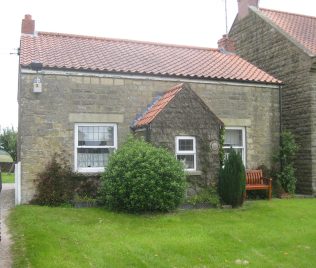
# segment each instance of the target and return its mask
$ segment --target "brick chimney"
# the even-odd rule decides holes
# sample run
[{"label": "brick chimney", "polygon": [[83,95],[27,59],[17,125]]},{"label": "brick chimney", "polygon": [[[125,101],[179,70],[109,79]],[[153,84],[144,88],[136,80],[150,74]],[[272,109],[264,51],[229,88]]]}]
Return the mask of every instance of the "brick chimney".
[{"label": "brick chimney", "polygon": [[247,16],[249,12],[248,6],[253,6],[257,8],[258,8],[259,4],[259,0],[237,0],[238,2],[238,19],[240,20]]},{"label": "brick chimney", "polygon": [[28,14],[26,14],[24,19],[22,21],[21,33],[26,34],[34,34],[35,30],[35,22],[36,21],[32,20],[32,16]]},{"label": "brick chimney", "polygon": [[235,45],[234,41],[225,34],[224,34],[222,38],[218,41],[218,46],[219,50],[223,52],[227,52],[234,53],[236,48],[235,49]]}]

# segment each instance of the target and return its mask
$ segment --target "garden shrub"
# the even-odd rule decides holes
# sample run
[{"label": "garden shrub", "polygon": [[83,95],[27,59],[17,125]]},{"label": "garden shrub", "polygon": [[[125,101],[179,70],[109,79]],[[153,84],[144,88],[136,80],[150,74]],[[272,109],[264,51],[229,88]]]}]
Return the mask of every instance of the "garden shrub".
[{"label": "garden shrub", "polygon": [[77,196],[83,199],[87,198],[92,199],[97,199],[98,197],[98,193],[100,189],[100,175],[91,175],[89,176],[85,175],[77,174],[74,176],[78,178],[77,179],[75,185],[76,185],[75,192]]},{"label": "garden shrub", "polygon": [[72,200],[74,195],[73,176],[72,172],[70,168],[64,161],[60,161],[55,153],[52,159],[41,173],[38,174],[37,187],[36,194],[31,203],[40,205],[57,206],[63,204],[68,203]]},{"label": "garden shrub", "polygon": [[85,176],[85,175],[73,172],[68,162],[62,157],[56,154],[55,154],[46,166],[44,170],[38,174],[38,178],[36,181],[36,193],[31,203],[34,204],[52,206],[58,206],[66,204],[72,204],[75,199],[96,199],[99,190],[100,180],[99,176]]},{"label": "garden shrub", "polygon": [[100,195],[103,202],[111,209],[132,212],[136,212],[171,211],[178,207],[184,196],[186,186],[183,165],[170,153],[166,149],[158,148],[142,140],[129,138],[127,142],[111,156],[106,170],[103,175]]},{"label": "garden shrub", "polygon": [[233,207],[233,208],[241,206],[243,204],[245,188],[245,180],[246,176],[245,173],[245,169],[240,154],[231,149],[229,154],[227,158],[224,162],[224,167],[221,168],[219,175],[219,192],[222,202]]},{"label": "garden shrub", "polygon": [[293,194],[295,193],[296,185],[295,169],[293,165],[294,159],[296,154],[298,150],[298,146],[295,141],[294,135],[289,131],[286,130],[281,133],[281,142],[279,151],[276,157],[275,156],[275,161],[279,161],[281,167],[279,172],[277,172],[276,177],[282,187],[286,193]]},{"label": "garden shrub", "polygon": [[213,187],[209,187],[204,189],[195,195],[188,197],[186,201],[187,203],[196,206],[194,205],[203,204],[208,204],[214,207],[218,207],[220,205],[220,201],[219,196],[217,192],[217,189]]},{"label": "garden shrub", "polygon": [[277,175],[277,177],[284,191],[290,194],[294,194],[295,193],[296,185],[296,181],[297,181],[294,173],[295,171],[293,164],[288,164],[284,166],[282,171],[280,171]]}]

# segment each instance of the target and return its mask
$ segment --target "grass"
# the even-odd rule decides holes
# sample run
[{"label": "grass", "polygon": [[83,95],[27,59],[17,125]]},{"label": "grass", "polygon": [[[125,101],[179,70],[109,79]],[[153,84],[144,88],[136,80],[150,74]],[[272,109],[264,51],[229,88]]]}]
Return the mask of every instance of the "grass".
[{"label": "grass", "polygon": [[8,173],[2,172],[2,182],[5,183],[14,183],[15,181],[15,174],[13,173]]},{"label": "grass", "polygon": [[14,238],[13,252],[15,260],[14,267],[169,267],[236,267],[245,265],[236,264],[236,260],[249,261],[248,267],[313,267],[316,262],[316,199],[292,199],[282,200],[247,202],[243,208],[234,210],[223,210],[217,209],[186,211],[180,211],[175,213],[156,215],[134,215],[110,212],[102,209],[94,208],[85,209],[63,208],[54,208],[34,206],[20,206],[14,209],[10,216],[9,225]]}]

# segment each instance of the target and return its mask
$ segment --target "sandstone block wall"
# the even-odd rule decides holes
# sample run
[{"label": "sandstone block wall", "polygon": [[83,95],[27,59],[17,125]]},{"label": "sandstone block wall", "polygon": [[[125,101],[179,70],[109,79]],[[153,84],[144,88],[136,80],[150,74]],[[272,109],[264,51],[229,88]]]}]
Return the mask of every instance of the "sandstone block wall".
[{"label": "sandstone block wall", "polygon": [[198,193],[200,189],[217,183],[219,167],[220,167],[219,150],[212,150],[211,145],[213,143],[219,144],[219,139],[220,129],[223,125],[217,118],[201,100],[198,96],[188,89],[184,87],[174,98],[158,115],[150,125],[149,130],[150,141],[155,145],[164,147],[175,154],[176,153],[175,146],[176,148],[175,136],[191,136],[195,137],[196,143],[196,171],[188,172],[189,176],[187,195],[192,195]]},{"label": "sandstone block wall", "polygon": [[253,11],[250,11],[250,15],[240,21],[235,21],[229,35],[235,42],[237,53],[252,63],[283,81],[285,84],[282,89],[282,121],[283,129],[287,129],[293,132],[300,147],[297,158],[295,162],[296,176],[298,180],[297,189],[299,193],[309,194],[316,193],[315,183],[316,179],[315,165],[316,147],[312,145],[316,137],[315,129],[315,95],[312,84],[315,84],[315,76],[311,77],[310,69],[311,67],[311,58],[306,54],[297,46]]},{"label": "sandstone block wall", "polygon": [[[116,123],[118,127],[118,147],[125,140],[130,131],[130,127],[137,113],[143,112],[152,99],[182,81],[156,81],[145,79],[118,78],[98,77],[88,74],[82,76],[74,75],[47,74],[41,73],[43,93],[32,93],[34,74],[23,73],[22,69],[20,82],[19,105],[19,158],[22,164],[22,202],[26,203],[32,198],[35,192],[35,185],[34,180],[37,174],[44,169],[46,164],[54,153],[64,152],[71,165],[74,166],[74,123]],[[210,83],[196,81],[190,83],[190,87],[197,93],[216,115],[228,126],[246,126],[247,152],[247,168],[254,168],[261,164],[270,166],[273,150],[278,145],[279,123],[278,89],[244,84]]]}]

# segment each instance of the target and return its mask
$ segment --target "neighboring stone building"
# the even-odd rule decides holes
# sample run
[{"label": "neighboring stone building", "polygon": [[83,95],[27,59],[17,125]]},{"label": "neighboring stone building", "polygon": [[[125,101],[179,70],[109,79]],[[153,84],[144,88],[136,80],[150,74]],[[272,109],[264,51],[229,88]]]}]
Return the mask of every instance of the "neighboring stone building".
[{"label": "neighboring stone building", "polygon": [[[180,84],[173,87],[157,99],[155,98],[153,103],[149,107],[134,123],[132,128],[137,136],[141,136],[155,145],[165,147],[175,154],[178,160],[183,161],[186,170],[190,172],[189,185],[189,194],[194,194],[201,188],[206,187],[217,182],[218,173],[220,165],[219,153],[220,137],[220,130],[224,125],[196,93],[192,90],[188,84]],[[199,152],[198,158],[196,153]]]},{"label": "neighboring stone building", "polygon": [[238,15],[229,33],[230,42],[233,41],[236,48],[236,53],[242,57],[273,75],[284,82],[282,90],[282,115],[281,119],[283,128],[293,132],[300,147],[295,164],[296,172],[296,176],[298,180],[297,187],[297,192],[305,194],[316,194],[316,81],[316,17],[312,17],[284,12],[258,8],[258,0],[238,0],[239,10]]},{"label": "neighboring stone building", "polygon": [[[19,91],[19,122],[18,155],[21,166],[22,181],[21,186],[23,203],[27,202],[33,197],[35,189],[34,180],[55,152],[65,152],[74,170],[80,172],[102,172],[109,156],[127,137],[137,114],[141,114],[157,95],[161,95],[168,89],[180,83],[186,83],[194,92],[188,91],[196,101],[192,102],[192,113],[187,113],[187,121],[191,123],[202,109],[197,106],[197,94],[211,110],[210,123],[215,117],[213,113],[226,125],[226,148],[232,146],[242,154],[246,168],[254,168],[262,164],[270,166],[273,151],[279,144],[279,93],[280,81],[236,55],[213,49],[135,41],[82,36],[35,31],[35,24],[30,15],[26,15],[22,25],[20,56]],[[204,174],[198,165],[192,170],[187,171],[191,174]],[[169,137],[169,146],[176,149],[176,141],[174,137]],[[195,151],[197,162],[200,163],[201,152],[198,145]],[[216,139],[212,130],[206,140]],[[173,120],[178,116],[180,121],[181,115],[171,114]],[[158,120],[157,127],[153,132],[158,131]],[[200,126],[202,134],[204,126]]]}]

